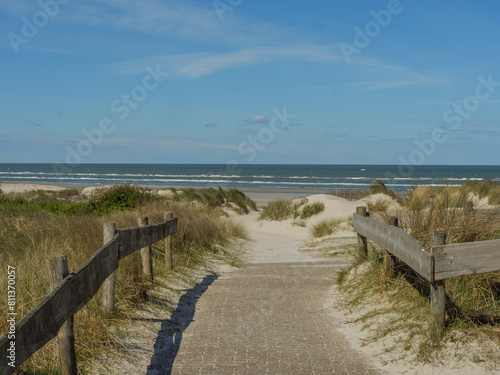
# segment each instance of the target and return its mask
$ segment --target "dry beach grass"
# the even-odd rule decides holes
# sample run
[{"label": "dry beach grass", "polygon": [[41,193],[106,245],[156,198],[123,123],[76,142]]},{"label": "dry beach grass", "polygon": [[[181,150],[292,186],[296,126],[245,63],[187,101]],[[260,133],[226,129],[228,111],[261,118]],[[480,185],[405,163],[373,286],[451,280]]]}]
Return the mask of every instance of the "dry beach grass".
[{"label": "dry beach grass", "polygon": [[[245,237],[245,228],[228,220],[223,220],[221,216],[223,212],[200,203],[179,200],[173,201],[153,195],[149,192],[130,186],[118,186],[109,190],[98,192],[90,200],[80,197],[76,191],[51,193],[41,192],[14,193],[0,197],[0,245],[0,267],[6,270],[8,265],[16,267],[17,312],[20,318],[34,307],[49,293],[48,270],[48,259],[62,254],[67,255],[70,270],[78,269],[102,244],[102,228],[104,222],[116,222],[118,228],[137,226],[137,218],[148,216],[151,223],[163,222],[163,212],[172,210],[179,219],[178,231],[174,239],[175,267],[197,267],[206,253],[217,253],[224,250],[220,246],[233,237]],[[118,345],[111,328],[115,322],[125,318],[130,310],[147,299],[151,284],[143,279],[138,253],[120,261],[116,301],[116,313],[109,317],[101,311],[101,292],[97,294],[75,317],[75,333],[78,361],[84,365],[105,347]],[[22,368],[25,372],[58,373],[54,340],[28,360]],[[153,246],[154,270],[164,271],[163,240]],[[104,196],[108,197],[95,211],[90,213],[85,203]],[[1,273],[0,283],[7,286],[6,273]],[[0,332],[7,332],[7,324],[4,320],[0,325]],[[0,312],[5,317],[7,305],[1,305]],[[136,196],[137,201],[130,200],[126,197]],[[101,214],[105,206],[107,213]]]},{"label": "dry beach grass", "polygon": [[[456,188],[415,188],[406,195],[394,195],[380,184],[376,184],[376,194],[342,193],[355,201],[324,194],[318,194],[298,199],[270,204],[259,214],[246,196],[235,192],[229,193],[216,189],[165,191],[160,194],[145,191],[143,196],[133,189],[128,195],[138,199],[114,202],[109,212],[74,212],[78,209],[89,210],[83,203],[97,199],[101,192],[86,198],[77,191],[65,191],[49,193],[34,192],[0,197],[0,222],[1,265],[14,264],[18,267],[19,315],[23,315],[39,302],[48,291],[47,260],[62,253],[68,255],[71,270],[82,264],[102,243],[102,223],[116,221],[119,227],[137,226],[137,217],[149,216],[151,223],[162,221],[164,211],[173,211],[179,218],[179,231],[175,237],[175,271],[170,275],[163,274],[162,243],[154,247],[154,269],[159,270],[158,279],[167,279],[176,284],[170,277],[191,278],[189,269],[199,269],[211,255],[233,265],[240,265],[246,256],[222,246],[230,237],[253,238],[250,262],[304,262],[314,254],[353,259],[355,236],[352,227],[352,214],[358,205],[368,206],[382,199],[385,203],[375,215],[382,220],[398,215],[402,227],[418,238],[425,240],[434,229],[448,231],[450,241],[477,240],[500,237],[499,216],[493,216],[495,200],[486,194],[497,191],[497,185],[477,183]],[[338,287],[332,290],[332,319],[340,319],[353,344],[373,357],[382,358],[382,368],[389,373],[436,373],[471,374],[494,373],[494,366],[499,364],[500,335],[499,330],[500,276],[496,273],[447,281],[448,296],[454,304],[447,317],[447,333],[441,347],[433,349],[427,340],[428,294],[425,283],[401,265],[395,278],[389,279],[382,274],[382,250],[372,246],[369,260],[356,262],[340,274]],[[123,324],[128,325],[140,306],[148,306],[153,295],[156,301],[162,299],[155,286],[142,279],[139,260],[131,256],[120,265],[118,310],[111,318],[101,313],[99,294],[76,316],[78,359],[84,369],[95,367],[98,356],[127,346],[119,332]],[[23,366],[26,372],[56,373],[55,345],[51,342]],[[441,359],[443,355],[462,365],[463,372],[455,365]]]}]

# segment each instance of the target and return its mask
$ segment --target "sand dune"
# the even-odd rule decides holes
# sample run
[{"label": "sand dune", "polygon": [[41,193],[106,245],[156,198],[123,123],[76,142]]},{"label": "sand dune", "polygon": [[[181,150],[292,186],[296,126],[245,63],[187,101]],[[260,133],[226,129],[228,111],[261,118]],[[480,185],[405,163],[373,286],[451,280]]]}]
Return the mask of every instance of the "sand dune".
[{"label": "sand dune", "polygon": [[20,193],[24,192],[41,190],[48,191],[58,191],[65,190],[66,188],[54,185],[30,184],[32,183],[1,183],[0,188],[3,193]]}]

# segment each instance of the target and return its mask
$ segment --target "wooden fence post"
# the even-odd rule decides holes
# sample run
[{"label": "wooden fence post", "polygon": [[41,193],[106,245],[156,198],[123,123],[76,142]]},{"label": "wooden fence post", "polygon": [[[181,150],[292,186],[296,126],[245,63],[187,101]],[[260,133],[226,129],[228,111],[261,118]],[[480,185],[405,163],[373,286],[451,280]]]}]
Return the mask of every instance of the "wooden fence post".
[{"label": "wooden fence post", "polygon": [[[357,235],[358,241],[358,255],[363,258],[366,258],[368,254],[367,239],[367,238],[359,234]],[[357,207],[356,209],[356,213],[364,217],[368,216],[367,212],[366,207]]]},{"label": "wooden fence post", "polygon": [[[57,336],[57,345],[59,360],[59,367],[62,375],[77,375],[75,348],[73,326],[73,314],[61,327]],[[50,259],[49,263],[49,272],[50,288],[53,290],[69,273],[67,257],[65,256],[61,256]]]},{"label": "wooden fence post", "polygon": [[[396,257],[387,251],[385,251],[384,256],[384,275],[387,277],[394,277],[395,273]],[[398,225],[398,218],[393,216],[391,216],[388,224],[397,227]]]},{"label": "wooden fence post", "polygon": [[[147,246],[143,248],[141,248],[140,253],[141,254],[143,274],[152,281],[153,281],[153,272],[152,261],[151,246]],[[139,226],[145,226],[149,225],[149,222],[148,217],[144,217],[146,218],[138,218],[138,222]]]},{"label": "wooden fence post", "polygon": [[[115,271],[103,282],[103,310],[107,313],[111,313],[114,309],[115,291],[117,275],[117,271]],[[103,243],[105,244],[112,240],[116,233],[116,223],[104,223],[104,230]]]},{"label": "wooden fence post", "polygon": [[[171,270],[173,266],[172,253],[172,235],[169,235],[165,240],[165,260],[167,272]],[[168,220],[173,218],[173,213],[171,212],[164,212],[164,221],[168,221]]]},{"label": "wooden fence post", "polygon": [[[430,293],[431,300],[430,303],[430,325],[431,333],[430,331],[431,340],[434,344],[438,344],[442,336],[445,322],[446,295],[445,286],[445,280],[431,282]],[[431,236],[431,254],[434,254],[434,247],[438,246],[445,245],[446,241],[446,233],[442,232],[433,232]]]}]

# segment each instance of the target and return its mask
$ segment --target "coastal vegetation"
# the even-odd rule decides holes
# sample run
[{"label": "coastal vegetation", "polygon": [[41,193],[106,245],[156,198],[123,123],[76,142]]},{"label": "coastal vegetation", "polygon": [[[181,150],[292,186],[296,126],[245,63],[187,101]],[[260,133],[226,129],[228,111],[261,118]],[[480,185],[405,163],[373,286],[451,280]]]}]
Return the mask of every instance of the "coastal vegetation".
[{"label": "coastal vegetation", "polygon": [[259,220],[280,221],[291,219],[297,219],[304,220],[316,215],[324,211],[325,207],[322,202],[316,202],[309,204],[306,198],[297,201],[279,200],[270,202],[262,209]]},{"label": "coastal vegetation", "polygon": [[345,220],[337,218],[332,218],[328,219],[324,219],[313,225],[311,229],[311,233],[313,237],[317,238],[333,234]]},{"label": "coastal vegetation", "polygon": [[[151,224],[163,221],[163,212],[171,210],[178,219],[178,230],[173,240],[174,266],[172,273],[179,272],[188,267],[196,267],[203,263],[206,256],[216,256],[231,264],[236,264],[240,261],[224,249],[232,237],[246,238],[246,231],[242,225],[224,217],[222,210],[179,196],[174,197],[161,196],[149,190],[129,185],[118,185],[111,188],[98,190],[87,199],[76,189],[70,189],[59,192],[44,192],[40,191],[15,194],[3,194],[0,198],[0,267],[5,270],[9,265],[16,268],[16,302],[17,316],[22,317],[33,308],[49,293],[48,266],[49,259],[62,254],[67,255],[70,271],[82,266],[102,244],[103,224],[107,222],[116,222],[118,228],[137,226],[137,218],[148,216]],[[85,364],[107,347],[119,345],[112,327],[127,317],[135,307],[148,301],[152,283],[143,277],[138,253],[121,260],[118,273],[116,312],[109,316],[103,313],[101,305],[102,295],[100,291],[75,317],[75,334],[78,362]],[[22,365],[22,373],[58,373],[55,344],[53,340]],[[153,244],[153,264],[159,278],[169,277],[164,265],[164,241]],[[228,194],[252,206],[255,204],[234,191]],[[7,286],[7,272],[0,274],[0,283]],[[0,332],[5,333],[8,329],[7,322],[3,320],[0,324]],[[7,316],[7,304],[0,304],[0,314]]]},{"label": "coastal vegetation", "polygon": [[[355,319],[364,327],[371,329],[371,341],[383,340],[387,335],[397,333],[398,340],[385,350],[391,350],[400,345],[415,354],[414,359],[436,363],[439,359],[439,352],[428,340],[428,324],[430,288],[428,283],[403,263],[397,261],[395,277],[387,277],[384,271],[384,249],[370,243],[369,258],[358,258],[354,264],[339,273],[338,282],[340,289],[345,294],[347,307],[352,311],[363,310]],[[485,204],[498,205],[497,196],[499,184],[489,181],[473,181],[458,187],[452,186],[437,187],[415,186],[406,194],[396,198],[402,208],[377,213],[377,218],[387,223],[392,215],[398,217],[400,227],[423,244],[429,250],[430,234],[435,231],[444,231],[447,235],[447,244],[481,241],[500,238],[500,223],[499,210]],[[446,334],[439,348],[474,341],[484,346],[483,355],[472,360],[485,363],[490,367],[499,366],[500,332],[500,272],[454,278],[446,281],[447,305]],[[370,305],[377,301],[377,309],[361,309],[362,306]],[[356,254],[354,244],[351,253]],[[477,201],[486,197],[487,201]]]},{"label": "coastal vegetation", "polygon": [[250,199],[242,192],[234,188],[226,190],[219,187],[218,189],[212,188],[203,188],[199,189],[189,188],[183,188],[179,190],[172,188],[170,190],[172,194],[172,200],[179,201],[199,202],[212,209],[223,208],[223,207],[232,209],[238,213],[243,214],[249,213],[252,210],[258,210],[255,202]]},{"label": "coastal vegetation", "polygon": [[[70,270],[78,269],[102,244],[102,227],[105,222],[116,222],[119,228],[137,226],[137,218],[148,216],[151,224],[163,221],[163,212],[170,211],[179,218],[178,231],[174,238],[174,271],[164,271],[163,240],[153,246],[154,269],[159,271],[157,278],[167,278],[182,274],[186,268],[197,268],[208,257],[214,256],[236,266],[241,260],[225,248],[232,237],[246,238],[246,228],[227,217],[236,213],[244,214],[257,209],[257,205],[237,189],[187,188],[158,192],[127,184],[100,189],[86,197],[79,188],[54,192],[37,191],[22,193],[0,194],[0,266],[6,269],[8,265],[16,266],[17,284],[17,310],[19,318],[36,306],[49,291],[47,265],[49,258],[63,254],[68,256]],[[380,180],[364,191],[342,189],[340,195],[354,202],[341,201],[350,210],[361,198],[375,218],[388,222],[391,216],[398,216],[400,227],[429,248],[430,234],[434,231],[446,231],[449,243],[477,241],[500,238],[500,222],[497,209],[499,184],[491,181],[475,181],[459,186],[416,186],[405,192],[393,192]],[[417,360],[436,361],[438,353],[428,340],[429,284],[403,264],[397,263],[395,276],[388,278],[384,272],[384,250],[371,244],[368,258],[358,259],[338,275],[339,288],[356,322],[371,329],[373,342],[395,334],[399,340],[390,344],[415,353]],[[473,360],[500,365],[499,351],[500,347],[500,272],[446,280],[446,287],[449,303],[447,314],[447,333],[441,345],[453,343],[485,342],[484,355]],[[117,311],[111,316],[102,313],[100,292],[77,314],[75,330],[78,352],[78,362],[89,366],[103,349],[121,347],[113,328],[131,316],[134,309],[154,299],[151,295],[154,285],[143,277],[137,253],[120,262],[117,292]],[[290,201],[282,200],[271,202],[261,210],[259,220],[281,221],[291,219],[291,225],[309,226],[309,234],[316,238],[325,237],[347,228],[346,219],[324,218],[328,214],[339,215],[326,200],[308,198]],[[23,373],[57,373],[55,346],[53,340],[23,365]],[[356,256],[355,245],[343,244],[343,248],[350,247],[351,255]],[[7,332],[7,324],[0,322],[0,332]],[[6,283],[6,273],[0,275],[0,282]],[[0,305],[0,313],[6,314],[6,306]],[[370,201],[370,195],[383,199]]]},{"label": "coastal vegetation", "polygon": [[427,203],[436,198],[441,199],[445,198],[450,200],[450,205],[454,200],[457,207],[466,199],[470,201],[470,194],[474,195],[479,199],[487,198],[489,205],[500,206],[500,183],[489,180],[483,180],[469,181],[461,185],[455,185],[439,186],[435,187],[414,185],[407,191],[396,192],[388,188],[383,181],[377,180],[372,183],[369,189],[354,189],[346,188],[329,191],[330,194],[352,201],[357,201],[370,195],[382,193],[390,197],[400,204],[412,210],[412,204],[417,204],[417,208],[423,203]]}]

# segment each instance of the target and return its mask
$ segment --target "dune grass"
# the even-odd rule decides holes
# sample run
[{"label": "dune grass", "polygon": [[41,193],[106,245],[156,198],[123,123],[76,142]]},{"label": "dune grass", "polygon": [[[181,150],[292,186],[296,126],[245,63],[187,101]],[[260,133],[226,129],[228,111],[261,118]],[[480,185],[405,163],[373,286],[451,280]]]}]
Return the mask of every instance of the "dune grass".
[{"label": "dune grass", "polygon": [[385,213],[381,216],[387,220],[389,216],[398,216],[401,227],[407,230],[412,236],[425,244],[427,249],[432,231],[443,231],[447,233],[447,243],[454,243],[471,242],[496,238],[500,238],[500,224],[493,213],[483,212],[482,208],[476,206],[469,200],[468,195],[463,187],[443,187],[432,189],[428,187],[414,187],[410,192],[404,204],[403,209],[393,211],[389,214]]},{"label": "dune grass", "polygon": [[[377,340],[396,330],[401,337],[401,344],[410,347],[415,338],[418,344],[416,348],[417,358],[427,361],[433,360],[434,350],[428,338],[429,300],[429,283],[416,274],[407,266],[399,262],[396,276],[390,279],[385,277],[383,269],[383,250],[377,246],[370,245],[369,257],[358,261],[339,273],[338,282],[344,292],[351,307],[373,298],[386,301],[388,308],[381,307],[375,311],[370,311],[358,320],[367,326],[378,315],[385,315],[389,321],[380,326],[373,325],[373,340]],[[413,237],[424,243],[425,248],[429,250],[430,234],[435,231],[443,231],[447,233],[447,244],[469,242],[500,238],[500,223],[497,216],[493,216],[470,203],[467,193],[472,192],[479,195],[482,187],[487,192],[496,190],[490,183],[474,184],[474,192],[470,186],[433,188],[425,187],[414,187],[403,202],[403,209],[381,214],[383,220],[388,221],[389,216],[398,216],[399,225]],[[444,341],[457,339],[452,332],[462,332],[464,336],[484,337],[491,342],[498,342],[500,335],[500,272],[451,279],[446,281],[446,291],[449,299],[446,322],[448,334],[444,337]],[[485,360],[500,363],[499,352]]]},{"label": "dune grass", "polygon": [[[448,299],[446,318],[446,333],[439,346],[432,345],[429,338],[429,318],[430,284],[403,264],[399,263],[395,277],[387,278],[384,274],[384,250],[370,243],[368,259],[358,259],[353,265],[339,272],[337,282],[344,296],[348,308],[356,311],[358,307],[367,309],[355,321],[365,329],[370,328],[369,341],[377,342],[387,335],[394,334],[398,339],[387,350],[402,348],[406,351],[412,351],[411,355],[418,361],[436,364],[440,362],[440,349],[444,349],[448,343],[459,341],[465,347],[469,341],[474,346],[479,345],[481,357],[478,361],[483,362],[485,367],[494,368],[500,364],[499,338],[500,334],[500,272],[451,279],[446,281],[446,291]],[[369,308],[374,302],[376,301],[376,308]]]},{"label": "dune grass", "polygon": [[97,190],[93,196],[89,199],[84,199],[78,196],[79,191],[75,189],[68,189],[69,192],[63,191],[57,192],[35,191],[23,193],[13,193],[0,197],[0,212],[6,213],[12,211],[23,210],[33,212],[41,211],[66,215],[78,215],[85,214],[101,216],[111,212],[129,209],[158,198],[153,193],[146,189],[137,187],[129,184],[124,184],[120,185],[116,185],[111,188],[104,188]]},{"label": "dune grass", "polygon": [[219,187],[218,189],[212,188],[202,188],[198,189],[190,188],[184,188],[179,191],[171,189],[174,200],[179,201],[184,201],[199,202],[213,209],[225,207],[230,208],[239,213],[248,213],[252,210],[257,211],[257,206],[254,201],[253,201],[240,191],[236,189],[231,189],[225,190]]},{"label": "dune grass", "polygon": [[336,230],[338,230],[339,225],[343,222],[343,220],[336,218],[329,218],[331,219],[326,219],[322,220],[314,225],[311,229],[311,235],[316,238],[319,238],[324,236],[333,234]]},{"label": "dune grass", "polygon": [[[137,218],[148,216],[151,224],[163,221],[163,212],[171,210],[178,219],[178,232],[173,236],[174,270],[199,265],[206,254],[222,252],[221,247],[233,236],[245,238],[246,234],[244,227],[220,216],[220,212],[209,207],[186,201],[174,201],[151,195],[149,191],[128,187],[131,196],[126,196],[123,185],[98,193],[88,201],[81,199],[80,203],[101,202],[89,213],[81,210],[70,212],[60,209],[74,203],[75,194],[58,194],[32,193],[10,197],[6,194],[0,205],[0,267],[6,270],[8,265],[16,267],[17,282],[16,287],[16,306],[19,319],[34,307],[49,293],[48,262],[50,258],[63,254],[67,256],[70,271],[76,269],[88,260],[102,244],[104,222],[116,222],[118,228],[137,226]],[[78,361],[83,364],[101,352],[103,347],[118,345],[110,327],[125,317],[137,305],[147,300],[147,292],[152,287],[150,282],[143,279],[139,254],[135,253],[120,261],[116,293],[116,312],[111,316],[104,315],[101,308],[102,293],[98,293],[75,317],[75,335]],[[58,373],[55,341],[53,340],[23,364],[21,372],[54,374]],[[153,245],[153,258],[155,274],[161,277],[164,272],[164,240]],[[5,321],[0,321],[0,333],[5,333],[8,327]],[[7,286],[6,272],[1,272],[0,283]],[[6,304],[0,304],[0,314],[7,317]],[[38,205],[43,201],[46,205]]]},{"label": "dune grass", "polygon": [[395,192],[390,189],[387,188],[385,184],[382,180],[377,180],[371,184],[370,189],[370,194],[376,194],[380,193],[385,194],[389,196],[394,199],[397,197],[395,193]]},{"label": "dune grass", "polygon": [[294,212],[294,208],[292,202],[287,200],[277,200],[268,203],[263,209],[259,217],[259,220],[280,221],[288,219],[292,217]]},{"label": "dune grass", "polygon": [[360,189],[342,188],[344,189],[340,189],[332,190],[328,193],[330,194],[351,201],[356,201],[366,197],[367,196],[371,194],[370,190],[366,189]]},{"label": "dune grass", "polygon": [[383,212],[387,211],[390,205],[390,203],[388,201],[384,200],[378,200],[374,202],[372,201],[368,201],[367,203],[367,207],[369,212]]},{"label": "dune grass", "polygon": [[325,207],[322,202],[316,202],[308,205],[306,197],[296,202],[281,200],[273,201],[267,204],[263,209],[258,220],[281,221],[286,220],[291,218],[300,220],[296,223],[303,223],[302,220],[305,220],[324,211]]},{"label": "dune grass", "polygon": [[492,181],[484,180],[482,181],[469,181],[462,187],[466,190],[464,191],[476,194],[479,198],[483,198],[488,197],[489,201],[489,204],[494,205],[500,205],[500,183]]},{"label": "dune grass", "polygon": [[311,204],[307,204],[303,206],[300,212],[300,219],[306,219],[316,215],[324,211],[325,207],[323,203],[321,202],[316,202]]}]

